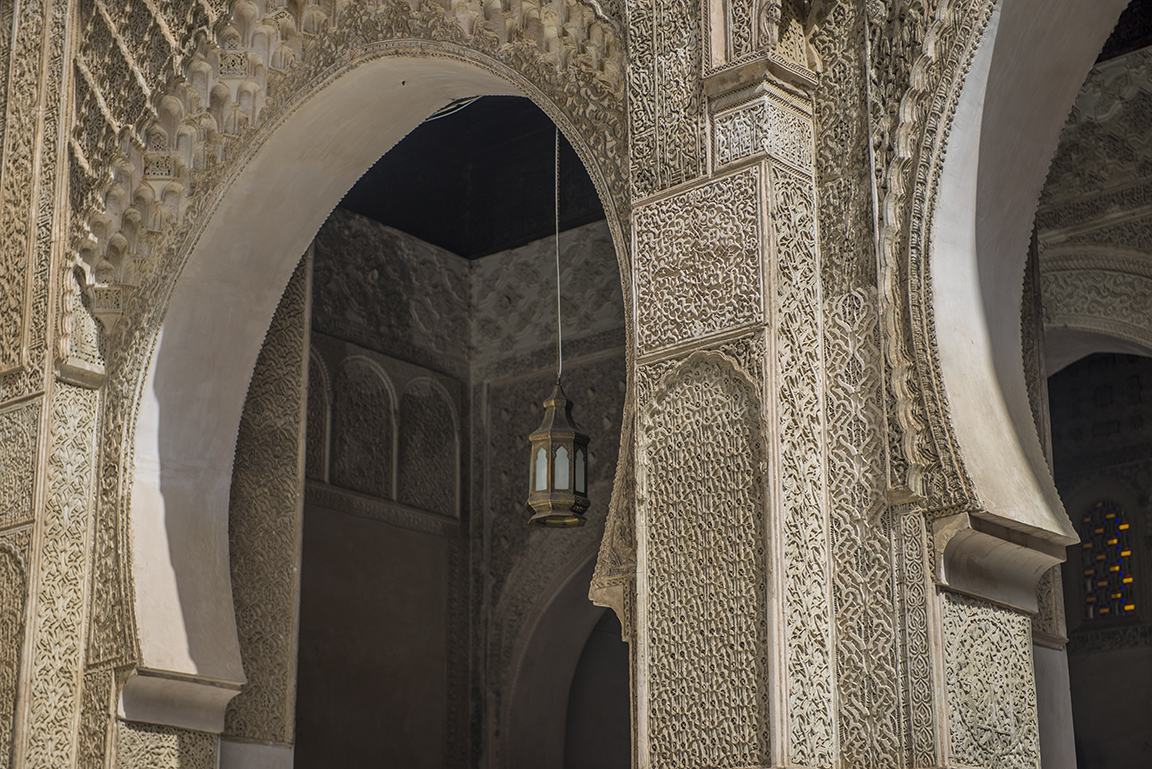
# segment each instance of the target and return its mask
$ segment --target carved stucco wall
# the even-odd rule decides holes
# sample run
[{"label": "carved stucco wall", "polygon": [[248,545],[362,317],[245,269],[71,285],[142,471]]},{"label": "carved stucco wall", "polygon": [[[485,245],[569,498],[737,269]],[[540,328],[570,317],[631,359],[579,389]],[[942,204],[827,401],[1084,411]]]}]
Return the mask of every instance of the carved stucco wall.
[{"label": "carved stucco wall", "polygon": [[273,318],[254,369],[237,438],[229,510],[229,555],[238,634],[247,683],[226,711],[224,738],[290,747],[293,742],[299,595],[299,558],[301,543],[304,468],[303,459],[312,256],[304,256],[288,285]]},{"label": "carved stucco wall", "polygon": [[[131,623],[120,607],[131,605],[124,570],[125,468],[132,465],[123,439],[132,422],[134,387],[184,247],[175,245],[209,209],[222,180],[258,142],[259,124],[270,123],[314,77],[354,47],[361,28],[375,41],[400,34],[473,46],[544,83],[543,89],[581,116],[573,119],[605,157],[623,150],[619,100],[613,88],[620,61],[610,18],[572,12],[581,33],[558,43],[565,63],[593,61],[579,93],[565,93],[564,77],[531,65],[559,27],[546,27],[536,42],[478,7],[484,30],[462,29],[433,10],[355,3],[354,12],[324,25],[324,9],[310,4],[284,16],[245,8],[234,25],[219,24],[228,5],[223,0],[137,5],[82,3],[75,38],[83,49],[73,68],[63,54],[66,3],[48,0],[0,6],[0,60],[8,86],[0,90],[6,126],[32,126],[28,132],[4,129],[0,161],[5,229],[3,311],[17,320],[2,324],[4,364],[24,355],[16,370],[0,374],[0,400],[29,396],[43,385],[49,354],[49,328],[58,333],[55,357],[69,358],[69,312],[50,317],[47,303],[54,226],[66,227],[64,208],[81,236],[90,232],[83,269],[91,306],[102,319],[124,318],[111,333],[105,411],[101,416],[99,482],[85,702],[85,723],[96,723],[108,707],[109,666],[132,661],[135,645]],[[879,321],[887,432],[883,439],[893,487],[926,489],[931,507],[951,500],[963,481],[933,432],[947,428],[945,415],[933,409],[919,369],[907,288],[923,252],[917,222],[933,209],[922,193],[932,165],[918,156],[947,126],[947,107],[938,98],[952,76],[963,72],[965,42],[980,28],[989,3],[927,2],[857,8],[852,3],[829,3],[819,18],[804,18],[791,3],[781,7],[780,64],[824,66],[829,74],[816,91],[816,182],[824,247],[846,258],[825,258],[819,272],[830,303],[843,288],[869,287],[872,238],[837,239],[835,231],[866,232],[868,199],[882,203],[869,215],[879,237]],[[637,66],[631,76],[634,182],[638,197],[709,173],[701,93],[702,31],[695,5],[685,2],[665,11],[640,2],[628,17]],[[899,507],[895,557],[904,586],[897,596],[899,622],[916,628],[924,611],[921,509]],[[902,739],[926,757],[934,751],[931,706],[905,692]],[[902,669],[909,688],[931,681],[918,650]],[[762,39],[745,30],[722,57],[738,58]],[[621,211],[627,208],[623,166],[606,185]],[[69,748],[59,741],[49,763],[65,766]],[[173,93],[164,84],[175,70],[189,75]],[[66,86],[80,119],[66,121]],[[211,97],[216,84],[229,88],[229,103]],[[611,131],[591,130],[606,113]],[[752,12],[734,16],[747,29]],[[187,198],[192,181],[205,193]],[[61,107],[38,112],[39,103]],[[133,132],[136,142],[118,141]]]},{"label": "carved stucco wall", "polygon": [[[3,136],[5,224],[4,309],[14,320],[5,324],[0,401],[29,394],[42,382],[48,357],[48,280],[53,228],[70,208],[86,297],[82,302],[114,336],[115,359],[106,363],[94,350],[95,328],[71,288],[51,329],[58,334],[54,351],[62,376],[97,386],[107,371],[108,408],[101,417],[101,454],[94,585],[87,660],[94,666],[129,663],[135,653],[125,569],[128,551],[123,518],[127,490],[120,477],[131,464],[124,439],[133,422],[134,390],[173,275],[188,247],[184,237],[203,223],[229,173],[244,166],[239,157],[255,149],[285,109],[333,66],[349,67],[348,50],[367,41],[402,37],[425,40],[421,55],[442,43],[481,52],[476,59],[520,79],[542,100],[573,133],[569,112],[580,117],[599,157],[608,158],[623,144],[602,126],[619,123],[620,54],[613,22],[597,5],[557,8],[565,20],[559,37],[555,24],[523,30],[515,20],[540,11],[519,5],[511,18],[476,5],[477,14],[449,18],[439,9],[364,2],[349,6],[336,22],[327,6],[311,4],[290,11],[241,4],[234,17],[228,2],[109,5],[102,2],[82,3],[73,40],[81,41],[74,63],[64,52],[67,3],[50,1],[3,7],[3,125],[22,127]],[[620,163],[608,183],[599,169],[594,175],[605,198],[623,202]],[[63,265],[61,287],[70,284],[74,262]],[[169,88],[173,71],[188,75],[174,90]],[[85,723],[97,723],[100,712],[86,712]],[[586,142],[580,142],[585,161],[593,160]],[[59,105],[59,109],[35,110],[36,103]],[[93,670],[93,687],[108,677]]]},{"label": "carved stucco wall", "polygon": [[1146,114],[1152,101],[1152,51],[1146,48],[1097,64],[1086,79],[1063,131],[1041,198],[1035,222],[1040,245],[1046,328],[1094,333],[1146,347],[1152,344],[1152,318],[1147,311],[1152,270],[1152,151]]},{"label": "carved stucco wall", "polygon": [[[640,419],[640,475],[638,479],[639,590],[643,596],[639,617],[639,638],[646,655],[639,661],[647,706],[639,720],[653,760],[662,766],[693,766],[703,759],[709,766],[734,767],[768,764],[771,760],[767,631],[763,619],[767,612],[768,570],[765,531],[766,498],[763,480],[767,471],[765,440],[756,385],[724,357],[697,355],[676,367],[663,379]],[[726,435],[723,444],[714,439],[717,431]],[[716,732],[727,732],[725,740],[714,739]]]},{"label": "carved stucco wall", "polygon": [[[523,514],[524,445],[542,416],[541,403],[555,377],[554,248],[551,238],[471,262],[339,208],[317,236],[309,405],[323,410],[309,413],[309,501],[449,538],[451,542],[448,643],[450,661],[447,723],[457,736],[448,739],[453,762],[468,752],[468,711],[485,712],[483,749],[494,761],[504,754],[516,670],[541,610],[540,599],[582,563],[601,535],[611,494],[625,393],[624,308],[615,251],[607,223],[599,222],[561,233],[566,388],[577,403],[576,420],[594,437],[589,459],[589,492],[594,501],[585,528],[561,532],[530,529]],[[344,430],[335,415],[346,383],[338,372],[351,360],[376,367],[377,392],[395,393],[387,408],[356,411],[377,421],[366,431],[396,450],[386,461],[397,470],[395,489],[381,487],[370,492],[379,502],[343,495],[339,488],[356,482],[335,472]],[[468,686],[476,687],[480,700],[469,700]],[[458,489],[445,481],[458,476]]]}]

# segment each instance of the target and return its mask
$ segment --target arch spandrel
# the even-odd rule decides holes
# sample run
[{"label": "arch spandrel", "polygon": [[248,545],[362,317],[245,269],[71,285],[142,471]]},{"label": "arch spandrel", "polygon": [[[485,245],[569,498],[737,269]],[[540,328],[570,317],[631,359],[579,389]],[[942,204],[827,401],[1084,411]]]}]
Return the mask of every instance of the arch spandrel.
[{"label": "arch spandrel", "polygon": [[[113,359],[108,361],[98,515],[111,523],[97,528],[97,579],[111,587],[93,608],[93,658],[141,663],[142,668],[232,683],[198,704],[198,716],[169,715],[166,722],[206,729],[243,675],[236,650],[227,567],[227,482],[243,396],[265,327],[294,263],[326,216],[363,170],[427,116],[453,99],[480,94],[528,95],[558,124],[586,165],[602,199],[627,281],[625,152],[621,74],[623,51],[616,22],[589,4],[515,2],[508,11],[492,5],[385,2],[309,3],[298,13],[244,2],[242,12],[225,22],[220,5],[196,5],[186,18],[162,16],[130,26],[120,9],[101,6],[80,22],[82,41],[74,70],[77,118],[70,147],[75,259]],[[133,75],[118,99],[106,99],[123,68]],[[68,360],[68,336],[64,332],[58,358]],[[140,27],[155,37],[151,46],[136,37]]]}]

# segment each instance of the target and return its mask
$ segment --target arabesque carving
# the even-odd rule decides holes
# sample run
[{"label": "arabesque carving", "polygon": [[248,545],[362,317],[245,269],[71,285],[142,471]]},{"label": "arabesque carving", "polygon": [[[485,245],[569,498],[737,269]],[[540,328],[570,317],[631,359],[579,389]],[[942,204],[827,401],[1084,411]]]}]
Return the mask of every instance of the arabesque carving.
[{"label": "arabesque carving", "polygon": [[38,453],[37,448],[41,403],[41,399],[36,399],[10,410],[0,412],[0,501],[0,530],[32,520],[34,482]]},{"label": "arabesque carving", "polygon": [[45,469],[47,490],[38,561],[39,566],[30,663],[30,686],[27,692],[28,712],[22,750],[29,765],[70,766],[75,762],[74,715],[78,701],[83,659],[84,612],[76,609],[85,605],[88,572],[86,555],[95,453],[97,392],[59,383],[51,397],[52,436],[48,462]]},{"label": "arabesque carving", "polygon": [[764,314],[761,287],[763,272],[762,240],[759,208],[760,170],[756,166],[634,211],[635,252],[644,256],[636,261],[637,312],[637,345],[642,353],[762,320]]},{"label": "arabesque carving", "polygon": [[1147,254],[1129,249],[1098,245],[1055,247],[1048,248],[1041,258],[1041,283],[1046,327],[1093,331],[1140,344],[1152,349],[1152,261]]},{"label": "arabesque carving", "polygon": [[447,516],[459,516],[459,418],[447,393],[433,379],[418,379],[408,384],[401,396],[399,405],[397,499],[401,503]]},{"label": "arabesque carving", "polygon": [[1027,616],[968,597],[947,593],[941,597],[943,629],[947,664],[947,698],[950,711],[951,749],[954,760],[959,764],[997,769],[1040,769],[1040,757],[1035,683],[1033,673],[1031,627]]},{"label": "arabesque carving", "polygon": [[219,764],[219,740],[216,735],[164,726],[158,726],[117,720],[116,769],[216,769]]},{"label": "arabesque carving", "polygon": [[7,763],[12,755],[13,741],[20,662],[25,640],[25,612],[29,576],[24,552],[27,546],[27,533],[21,533],[16,537],[0,537],[0,761]]},{"label": "arabesque carving", "polygon": [[783,526],[782,549],[785,660],[789,706],[790,760],[799,765],[818,766],[832,762],[834,737],[832,620],[830,610],[830,562],[824,430],[824,372],[820,262],[816,245],[815,199],[812,181],[774,164],[771,169],[771,213],[776,240],[771,283],[775,292],[775,328],[776,408],[781,457],[779,511]]},{"label": "arabesque carving", "polygon": [[225,713],[225,736],[291,747],[294,738],[300,559],[302,545],[305,419],[308,386],[306,365],[310,331],[308,304],[311,285],[311,256],[307,253],[297,267],[279,303],[254,368],[237,436],[229,509],[229,558],[239,644],[247,682]]},{"label": "arabesque carving", "polygon": [[1149,125],[1145,116],[1152,105],[1152,51],[1144,48],[1097,64],[1090,72],[1081,89],[1062,133],[1059,146],[1053,158],[1041,197],[1041,209],[1069,209],[1084,199],[1146,181],[1152,176],[1152,145]]},{"label": "arabesque carving", "polygon": [[766,455],[758,387],[728,359],[713,353],[697,353],[668,374],[640,418],[638,498],[640,637],[641,705],[652,764],[671,767],[747,767],[770,763],[767,638],[764,619],[767,609],[767,552],[764,537]]},{"label": "arabesque carving", "polygon": [[835,670],[838,702],[837,727],[842,762],[861,769],[879,769],[891,765],[894,756],[907,756],[900,720],[902,706],[897,638],[898,632],[894,580],[892,517],[884,500],[884,444],[882,432],[882,371],[875,289],[860,289],[826,302],[825,324],[830,531],[833,566],[832,598],[835,621]]},{"label": "arabesque carving", "polygon": [[328,482],[329,429],[330,419],[331,387],[328,372],[321,357],[315,353],[311,353],[309,357],[306,436],[306,478]]},{"label": "arabesque carving", "polygon": [[396,395],[387,374],[375,364],[362,356],[344,360],[335,377],[332,416],[332,453],[330,473],[333,484],[364,493],[388,499],[394,498],[395,415]]}]

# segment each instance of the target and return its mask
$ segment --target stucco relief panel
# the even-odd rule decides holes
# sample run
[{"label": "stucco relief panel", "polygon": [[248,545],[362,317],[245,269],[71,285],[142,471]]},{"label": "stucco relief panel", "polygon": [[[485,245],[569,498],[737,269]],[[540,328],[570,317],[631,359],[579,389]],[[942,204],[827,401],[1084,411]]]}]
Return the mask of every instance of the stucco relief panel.
[{"label": "stucco relief panel", "polygon": [[0,537],[0,762],[7,762],[12,754],[16,701],[21,655],[25,641],[25,622],[29,574],[27,569],[30,532],[25,528]]},{"label": "stucco relief panel", "polygon": [[40,398],[0,413],[0,529],[31,520],[35,469],[37,453],[37,437],[39,433]]},{"label": "stucco relief panel", "polygon": [[830,529],[834,576],[832,586],[836,636],[835,652],[839,743],[844,764],[862,769],[880,769],[905,752],[900,725],[901,698],[895,605],[892,525],[883,496],[884,478],[881,359],[875,289],[860,289],[828,301],[825,316],[825,352],[827,363],[827,408]]},{"label": "stucco relief panel", "polygon": [[705,156],[701,120],[702,89],[700,82],[702,51],[700,24],[701,9],[699,3],[686,0],[660,3],[655,0],[638,0],[628,5],[630,67],[628,77],[632,191],[634,197],[644,197],[675,185],[695,179],[701,175]]},{"label": "stucco relief panel", "polygon": [[634,210],[634,254],[637,313],[637,343],[641,354],[748,324],[764,321],[761,203],[761,168],[753,167]]},{"label": "stucco relief panel", "polygon": [[362,357],[352,357],[343,361],[335,377],[332,422],[332,447],[331,474],[332,484],[390,500],[394,497],[395,395],[391,381],[379,366]]},{"label": "stucco relief panel", "polygon": [[960,764],[998,769],[1040,769],[1040,760],[1036,694],[1032,654],[1031,622],[1027,616],[968,597],[945,593],[940,597],[946,659],[947,695],[953,759]]},{"label": "stucco relief panel", "polygon": [[448,516],[457,516],[459,512],[459,417],[447,393],[431,379],[419,379],[410,383],[400,397],[398,439],[398,501],[416,508]]},{"label": "stucco relief panel", "polygon": [[380,352],[424,364],[439,363],[444,359],[467,361],[470,330],[469,262],[442,249],[338,207],[328,219],[315,238],[313,329]]},{"label": "stucco relief panel", "polygon": [[164,726],[118,721],[116,725],[116,769],[214,769],[218,767],[219,739],[216,735]]},{"label": "stucco relief panel", "polygon": [[775,303],[775,393],[781,460],[779,474],[786,668],[790,727],[790,760],[804,766],[823,766],[832,761],[834,733],[832,702],[833,680],[831,639],[829,526],[825,484],[824,397],[821,278],[816,236],[814,188],[811,180],[774,164],[771,168],[771,216],[775,238],[771,285]]},{"label": "stucco relief panel", "polygon": [[[473,364],[491,363],[504,356],[528,353],[540,349],[542,340],[552,340],[556,334],[554,243],[548,238],[469,263],[472,307],[471,336]],[[562,306],[566,341],[620,329],[625,319],[619,265],[607,222],[596,222],[560,233]]]},{"label": "stucco relief panel", "polygon": [[51,402],[52,442],[46,472],[47,490],[42,528],[34,626],[35,637],[31,653],[31,685],[27,694],[29,705],[24,751],[28,765],[71,766],[75,759],[74,728],[83,660],[82,634],[87,581],[86,552],[95,445],[97,392],[58,383]]},{"label": "stucco relief panel", "polygon": [[770,763],[769,692],[766,627],[767,597],[767,562],[764,479],[768,468],[757,387],[726,358],[715,353],[698,353],[669,373],[642,415],[639,436],[640,473],[638,509],[640,636],[641,737],[655,767],[743,767]]}]

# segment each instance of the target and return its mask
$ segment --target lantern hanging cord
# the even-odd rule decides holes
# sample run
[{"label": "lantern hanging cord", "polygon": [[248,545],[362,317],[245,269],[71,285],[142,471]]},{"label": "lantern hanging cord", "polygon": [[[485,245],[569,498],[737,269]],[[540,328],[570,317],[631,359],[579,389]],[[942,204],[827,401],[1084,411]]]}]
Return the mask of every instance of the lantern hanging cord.
[{"label": "lantern hanging cord", "polygon": [[554,193],[555,215],[555,244],[557,287],[556,303],[557,309],[557,383],[560,382],[562,371],[562,337],[561,314],[560,267],[560,243],[559,239],[560,223],[560,133],[557,126],[555,132],[554,174],[555,180]]}]

